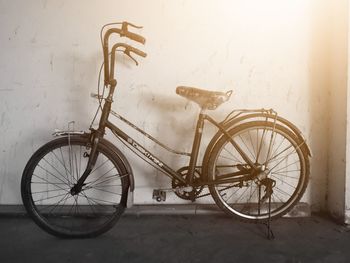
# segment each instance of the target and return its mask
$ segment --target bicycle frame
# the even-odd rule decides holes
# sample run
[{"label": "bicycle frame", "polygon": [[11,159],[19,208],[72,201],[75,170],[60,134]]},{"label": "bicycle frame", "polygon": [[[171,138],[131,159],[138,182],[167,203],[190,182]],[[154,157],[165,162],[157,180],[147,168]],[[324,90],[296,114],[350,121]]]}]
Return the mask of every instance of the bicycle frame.
[{"label": "bicycle frame", "polygon": [[[196,186],[202,186],[217,183],[217,181],[209,182],[202,182],[194,184],[193,183],[195,169],[201,166],[197,166],[198,156],[201,143],[202,133],[205,120],[216,126],[221,131],[225,134],[227,133],[220,123],[218,123],[208,115],[200,112],[197,124],[191,153],[178,152],[178,151],[171,149],[163,144],[147,133],[124,118],[120,115],[113,111],[110,112],[110,113],[142,134],[146,137],[170,152],[181,155],[185,155],[190,157],[188,175],[185,179],[168,165],[162,161],[148,150],[137,142],[108,120],[106,122],[106,127],[110,129],[113,134],[129,144],[138,152],[147,158],[160,170],[171,177],[175,178],[185,184]],[[231,177],[230,179],[220,180],[220,183],[230,183],[242,181],[242,177],[238,178],[231,178],[235,176],[248,175],[246,171],[241,171],[229,174],[224,177]],[[242,157],[245,160],[255,168],[255,166],[235,142],[232,140],[233,145],[236,145],[238,151],[242,152]]]},{"label": "bicycle frame", "polygon": [[[204,122],[208,121],[218,128],[229,140],[251,169],[227,174],[221,177],[220,183],[226,183],[241,182],[243,175],[250,179],[254,172],[258,170],[256,166],[232,138],[225,129],[223,123],[218,123],[202,110],[199,115],[194,136],[191,153],[181,153],[170,149],[142,130],[134,125],[124,118],[111,111],[111,106],[113,102],[113,97],[117,82],[114,76],[115,52],[118,47],[122,47],[126,48],[127,46],[120,43],[114,44],[112,49],[110,65],[109,66],[108,44],[109,36],[113,33],[117,33],[121,35],[126,33],[132,36],[134,40],[144,44],[144,40],[142,37],[129,33],[125,27],[121,29],[109,29],[104,36],[103,42],[105,87],[109,87],[109,93],[103,106],[98,129],[92,132],[91,137],[92,147],[87,167],[75,186],[71,190],[72,194],[80,192],[85,181],[92,170],[98,157],[97,148],[100,139],[104,136],[106,127],[111,130],[114,135],[131,145],[135,150],[150,160],[157,168],[174,179],[175,178],[185,185],[194,186],[203,186],[217,183],[217,180],[209,182],[198,182],[194,183],[195,169],[197,165],[199,151],[201,143]],[[108,119],[111,112],[117,117],[153,141],[169,151],[179,154],[191,156],[188,167],[188,172],[185,178],[166,164],[112,123]],[[142,51],[137,50],[129,46],[133,51],[142,56],[145,56]]]},{"label": "bicycle frame", "polygon": [[[192,186],[203,186],[217,183],[217,181],[194,183],[194,175],[198,160],[198,156],[201,143],[203,129],[205,121],[209,122],[218,128],[223,134],[227,136],[232,144],[251,168],[249,171],[253,171],[257,169],[255,165],[239,146],[235,142],[224,128],[223,125],[217,122],[203,111],[201,111],[198,117],[191,153],[178,152],[178,151],[171,149],[160,142],[150,135],[115,112],[111,110],[111,107],[113,95],[116,85],[116,81],[111,80],[109,81],[115,85],[111,85],[109,92],[104,105],[102,111],[99,127],[96,131],[96,136],[102,137],[105,132],[105,128],[109,128],[114,135],[130,145],[139,153],[145,157],[155,165],[155,167],[171,177],[176,179],[184,184]],[[176,154],[189,156],[188,175],[184,178],[168,165],[132,138],[111,122],[110,122],[108,118],[110,114],[111,114],[139,132],[152,141],[169,151]],[[246,170],[244,171],[240,171],[226,175],[220,179],[220,183],[230,183],[239,182],[243,179],[237,176],[249,176],[252,174]]]},{"label": "bicycle frame", "polygon": [[[99,85],[103,67],[101,67],[98,79],[98,94],[99,106],[91,123],[89,132],[75,131],[69,122],[67,131],[55,131],[54,135],[63,137],[48,142],[35,152],[29,160],[23,172],[21,184],[21,194],[24,205],[28,213],[40,227],[49,233],[61,237],[87,238],[99,235],[110,229],[120,217],[126,207],[133,205],[134,177],[131,166],[122,152],[112,143],[104,138],[107,129],[111,131],[121,142],[149,164],[171,178],[171,189],[153,189],[152,198],[159,202],[166,200],[166,192],[171,191],[181,199],[194,202],[198,198],[211,195],[219,208],[228,214],[248,222],[267,224],[269,237],[271,236],[270,221],[289,212],[301,198],[306,189],[310,171],[310,162],[308,157],[311,153],[302,134],[295,125],[280,117],[271,109],[233,110],[222,121],[218,122],[207,114],[206,110],[214,110],[231,97],[232,89],[226,92],[204,90],[196,87],[180,86],[175,89],[177,94],[198,104],[201,110],[198,115],[190,153],[173,150],[111,109],[117,81],[114,76],[116,52],[120,51],[129,57],[138,65],[132,54],[146,58],[146,53],[126,43],[116,43],[109,49],[108,41],[111,34],[118,34],[131,40],[144,44],[145,38],[128,30],[128,26],[136,28],[141,27],[125,22],[105,24],[100,31],[104,58],[104,89],[100,94]],[[188,165],[180,168],[176,171],[122,130],[123,126],[113,124],[109,116],[112,115],[169,152],[189,157]],[[202,143],[204,128],[207,123],[213,125],[217,130],[206,147],[201,164],[198,158]],[[121,28],[109,28],[103,36],[104,27],[117,24]],[[100,112],[98,128],[91,128]],[[201,192],[205,187],[210,191]]]}]

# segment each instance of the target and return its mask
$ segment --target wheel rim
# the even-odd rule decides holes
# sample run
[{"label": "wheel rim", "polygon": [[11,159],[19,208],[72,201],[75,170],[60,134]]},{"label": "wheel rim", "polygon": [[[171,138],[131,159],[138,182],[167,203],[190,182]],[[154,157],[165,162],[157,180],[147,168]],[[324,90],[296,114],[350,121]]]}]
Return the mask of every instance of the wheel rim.
[{"label": "wheel rim", "polygon": [[[246,219],[255,220],[261,220],[269,218],[269,196],[271,196],[271,201],[270,208],[272,217],[285,213],[299,198],[303,188],[302,186],[305,179],[305,164],[300,147],[290,135],[281,129],[261,125],[261,126],[248,127],[239,131],[232,136],[235,141],[255,164],[265,168],[265,170],[259,174],[269,178],[275,182],[272,195],[266,194],[268,190],[266,186],[261,184],[261,175],[258,179],[227,184],[217,185],[212,188],[220,202],[229,212]],[[247,167],[247,164],[234,148],[231,143],[227,142],[220,147],[213,168],[214,178],[219,179],[221,175],[238,171],[243,167]]]},{"label": "wheel rim", "polygon": [[58,145],[48,151],[42,153],[38,162],[34,165],[28,187],[30,197],[30,201],[37,219],[41,225],[56,233],[64,235],[87,235],[101,230],[107,226],[119,216],[124,208],[122,202],[124,187],[123,182],[124,176],[115,162],[107,157],[106,153],[100,150],[98,158],[94,168],[85,182],[81,192],[76,195],[72,195],[70,190],[83,172],[86,166],[90,152],[90,148],[85,146],[83,142],[73,142],[70,144]]}]

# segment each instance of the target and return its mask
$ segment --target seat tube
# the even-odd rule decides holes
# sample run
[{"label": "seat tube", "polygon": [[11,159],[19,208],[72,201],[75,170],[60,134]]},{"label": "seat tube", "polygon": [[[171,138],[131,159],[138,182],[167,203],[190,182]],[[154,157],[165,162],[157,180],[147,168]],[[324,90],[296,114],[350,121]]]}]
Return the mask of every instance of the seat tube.
[{"label": "seat tube", "polygon": [[205,116],[206,116],[203,109],[202,108],[197,121],[197,123],[195,133],[192,149],[191,154],[188,173],[186,179],[187,183],[190,184],[194,181],[194,173],[197,162],[202,135],[203,131],[204,123]]}]

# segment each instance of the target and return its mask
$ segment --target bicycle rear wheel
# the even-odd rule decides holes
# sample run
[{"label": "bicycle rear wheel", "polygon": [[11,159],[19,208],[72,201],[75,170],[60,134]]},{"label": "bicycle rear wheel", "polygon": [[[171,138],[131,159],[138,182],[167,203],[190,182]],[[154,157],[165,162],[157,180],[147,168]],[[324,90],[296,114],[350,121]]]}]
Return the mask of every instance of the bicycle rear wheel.
[{"label": "bicycle rear wheel", "polygon": [[70,190],[85,170],[91,148],[87,137],[79,136],[57,138],[46,144],[35,152],[25,167],[22,177],[21,187],[22,199],[28,213],[39,226],[51,234],[61,237],[92,237],[104,233],[114,225],[123,212],[126,204],[129,182],[127,170],[120,158],[101,141],[97,150],[99,155],[94,168],[86,180],[81,192],[76,195],[72,195]]},{"label": "bicycle rear wheel", "polygon": [[[255,165],[261,169],[261,172],[250,177],[244,177],[233,183],[220,183],[209,186],[210,192],[217,205],[228,214],[241,220],[251,222],[266,221],[271,215],[271,219],[278,218],[290,211],[293,207],[301,198],[307,186],[309,175],[309,161],[308,156],[303,147],[304,142],[299,140],[295,135],[286,128],[280,125],[269,122],[261,121],[253,121],[236,126],[229,131],[230,136],[240,147]],[[227,178],[227,175],[246,169],[248,172],[250,167],[243,159],[227,137],[223,136],[216,144],[209,159],[208,168],[208,181],[217,181],[221,178]]]}]

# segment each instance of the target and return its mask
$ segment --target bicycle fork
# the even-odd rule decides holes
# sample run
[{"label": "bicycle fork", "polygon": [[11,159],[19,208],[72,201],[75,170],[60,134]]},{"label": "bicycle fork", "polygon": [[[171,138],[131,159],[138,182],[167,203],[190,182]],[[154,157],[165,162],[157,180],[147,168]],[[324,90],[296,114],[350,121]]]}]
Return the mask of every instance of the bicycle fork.
[{"label": "bicycle fork", "polygon": [[84,183],[87,178],[90,174],[96,163],[98,157],[98,153],[97,150],[100,138],[98,131],[94,131],[92,134],[92,140],[91,151],[89,155],[89,159],[86,167],[85,170],[82,175],[78,180],[76,184],[71,188],[70,192],[72,195],[76,195],[80,193],[82,189],[82,188],[85,184]]},{"label": "bicycle fork", "polygon": [[97,149],[99,144],[100,139],[102,139],[104,135],[106,123],[111,109],[111,105],[113,101],[113,96],[114,90],[116,86],[116,80],[111,81],[110,90],[103,107],[98,129],[96,130],[90,129],[92,130],[91,139],[91,150],[86,168],[82,175],[78,180],[76,184],[71,188],[70,192],[72,195],[76,195],[80,193],[85,181],[90,174],[94,167],[96,163],[98,157],[98,153]]}]

